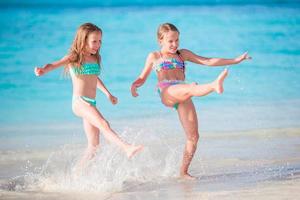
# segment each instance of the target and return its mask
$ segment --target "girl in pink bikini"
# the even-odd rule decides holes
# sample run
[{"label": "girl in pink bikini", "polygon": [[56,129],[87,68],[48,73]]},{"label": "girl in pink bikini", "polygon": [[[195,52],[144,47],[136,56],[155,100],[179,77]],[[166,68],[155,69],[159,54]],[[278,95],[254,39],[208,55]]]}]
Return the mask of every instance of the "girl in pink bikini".
[{"label": "girl in pink bikini", "polygon": [[196,179],[192,176],[187,172],[197,147],[198,137],[199,139],[197,114],[193,103],[191,97],[196,96],[204,96],[214,92],[221,94],[223,91],[223,82],[229,72],[226,69],[220,73],[216,80],[207,84],[185,83],[185,61],[189,61],[195,63],[210,66],[220,66],[237,64],[247,59],[250,59],[247,52],[233,59],[211,58],[201,57],[186,49],[179,49],[179,30],[172,24],[166,23],[159,26],[157,33],[157,38],[161,48],[160,51],[150,53],[147,58],[144,69],[136,81],[134,81],[131,87],[131,92],[134,97],[138,97],[137,88],[144,84],[152,69],[156,72],[158,80],[157,87],[163,104],[168,107],[173,107],[177,110],[180,121],[185,131],[187,140],[183,155],[182,165],[180,171],[180,177],[188,179]]}]

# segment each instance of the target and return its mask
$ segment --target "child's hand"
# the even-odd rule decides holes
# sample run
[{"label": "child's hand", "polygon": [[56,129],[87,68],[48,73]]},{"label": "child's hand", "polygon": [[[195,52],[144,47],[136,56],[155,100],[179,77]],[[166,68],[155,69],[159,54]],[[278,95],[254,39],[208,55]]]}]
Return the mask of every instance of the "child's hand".
[{"label": "child's hand", "polygon": [[236,59],[238,63],[243,61],[244,60],[249,59],[249,60],[253,58],[249,56],[248,53],[249,52],[246,52],[244,53],[240,56],[236,58]]},{"label": "child's hand", "polygon": [[36,76],[40,76],[44,74],[45,72],[44,68],[35,67],[34,72]]},{"label": "child's hand", "polygon": [[137,97],[138,95],[137,90],[137,86],[134,84],[132,84],[131,87],[131,93],[133,97]]},{"label": "child's hand", "polygon": [[116,97],[112,95],[111,96],[110,94],[109,99],[113,105],[117,104],[118,102],[118,101],[117,97]]}]

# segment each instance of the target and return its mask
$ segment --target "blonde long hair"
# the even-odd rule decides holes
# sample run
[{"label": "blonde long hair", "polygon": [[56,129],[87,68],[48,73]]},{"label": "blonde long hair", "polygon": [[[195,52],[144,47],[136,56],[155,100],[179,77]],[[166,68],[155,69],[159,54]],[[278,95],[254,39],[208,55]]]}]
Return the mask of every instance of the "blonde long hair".
[{"label": "blonde long hair", "polygon": [[[71,46],[69,53],[69,61],[68,66],[74,66],[79,67],[83,64],[84,60],[84,51],[87,43],[87,39],[89,34],[95,31],[99,31],[102,35],[102,30],[98,27],[95,25],[91,23],[83,23],[78,29],[74,40]],[[98,49],[95,55],[98,64],[100,65],[100,60],[99,49]]]},{"label": "blonde long hair", "polygon": [[178,34],[180,33],[176,26],[170,23],[163,23],[165,24],[161,24],[158,28],[157,33],[157,38],[158,42],[163,39],[165,33],[169,32],[170,31],[174,31],[178,33]]}]

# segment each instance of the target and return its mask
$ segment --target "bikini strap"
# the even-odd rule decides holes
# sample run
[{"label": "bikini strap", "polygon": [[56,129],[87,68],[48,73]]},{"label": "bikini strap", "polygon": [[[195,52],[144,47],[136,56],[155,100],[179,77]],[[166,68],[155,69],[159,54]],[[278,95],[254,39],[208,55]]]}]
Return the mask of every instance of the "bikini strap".
[{"label": "bikini strap", "polygon": [[159,51],[159,54],[162,61],[164,61],[161,51]]},{"label": "bikini strap", "polygon": [[176,53],[183,63],[183,68],[185,72],[185,63],[181,55],[179,50],[177,50]]},{"label": "bikini strap", "polygon": [[176,52],[176,53],[183,63],[184,63],[184,61],[178,49]]}]

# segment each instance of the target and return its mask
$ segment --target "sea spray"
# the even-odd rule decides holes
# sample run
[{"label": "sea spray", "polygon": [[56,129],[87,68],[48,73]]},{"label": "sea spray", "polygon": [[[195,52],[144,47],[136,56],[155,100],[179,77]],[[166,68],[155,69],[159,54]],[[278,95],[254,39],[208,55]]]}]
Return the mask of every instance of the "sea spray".
[{"label": "sea spray", "polygon": [[182,151],[184,142],[180,138],[175,135],[170,140],[169,134],[162,132],[158,135],[155,129],[155,134],[145,130],[141,130],[132,134],[129,133],[135,130],[131,128],[126,128],[120,133],[120,137],[128,139],[132,143],[139,143],[145,145],[144,150],[131,159],[128,159],[122,150],[113,144],[108,144],[101,134],[100,147],[95,157],[87,165],[87,166],[79,176],[74,173],[73,168],[81,157],[84,151],[85,146],[81,144],[66,144],[52,153],[44,164],[40,167],[35,168],[35,170],[26,172],[23,178],[22,186],[22,190],[39,190],[51,192],[58,191],[74,191],[113,192],[120,191],[125,188],[129,188],[146,182],[155,181],[159,181],[178,176],[179,165],[182,155]]}]

